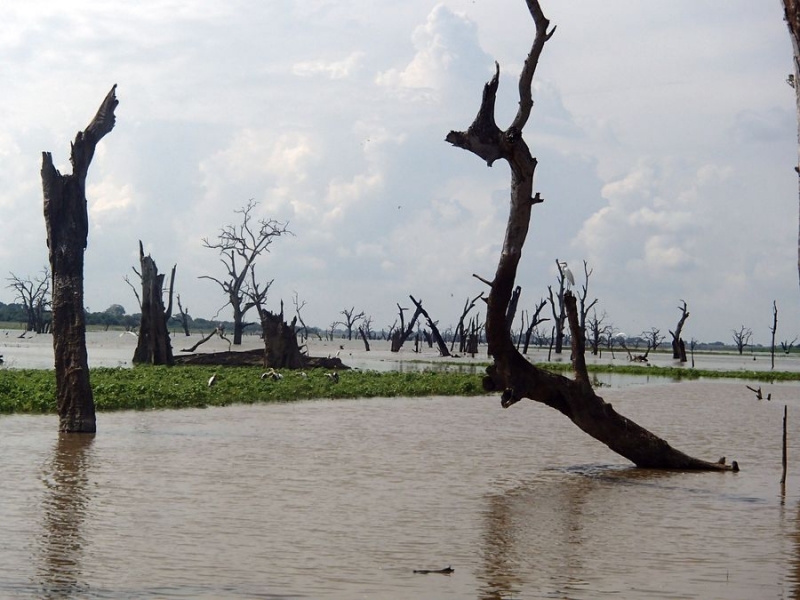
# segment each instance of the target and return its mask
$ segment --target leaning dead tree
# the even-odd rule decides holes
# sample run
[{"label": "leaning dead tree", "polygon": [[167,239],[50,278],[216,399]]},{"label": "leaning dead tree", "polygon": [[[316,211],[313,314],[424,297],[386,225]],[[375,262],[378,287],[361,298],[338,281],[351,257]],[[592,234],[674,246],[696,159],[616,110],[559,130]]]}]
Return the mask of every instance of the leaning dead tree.
[{"label": "leaning dead tree", "polygon": [[159,274],[157,266],[151,256],[144,254],[141,240],[139,244],[140,260],[140,271],[137,272],[141,280],[141,295],[140,299],[141,317],[137,346],[132,360],[133,364],[170,365],[174,364],[172,349],[167,324],[171,315],[176,265],[172,268],[171,273],[168,297],[168,307],[164,306],[163,298],[164,290],[164,274]]},{"label": "leaning dead tree", "polygon": [[412,302],[416,307],[417,311],[425,318],[430,329],[432,338],[436,343],[441,357],[447,357],[451,356],[446,344],[440,333],[436,324],[422,306],[422,301],[417,301],[413,296],[409,296]]},{"label": "leaning dead tree", "polygon": [[115,120],[114,111],[118,103],[115,84],[103,101],[97,113],[87,128],[77,134],[71,148],[70,160],[74,173],[62,175],[54,166],[51,153],[43,151],[41,172],[44,202],[44,210],[52,283],[52,296],[54,361],[56,377],[56,397],[59,416],[59,431],[70,433],[94,433],[96,429],[95,407],[90,384],[85,334],[84,289],[84,254],[88,240],[88,214],[85,190],[88,169],[99,141],[114,128]]},{"label": "leaning dead tree", "polygon": [[526,360],[515,348],[506,321],[507,309],[512,295],[533,206],[543,201],[539,194],[533,195],[533,177],[537,162],[531,154],[522,134],[533,105],[531,90],[534,72],[544,46],[553,34],[537,0],[525,0],[536,26],[535,39],[523,66],[519,81],[519,107],[511,125],[504,131],[495,124],[494,109],[499,80],[499,64],[491,81],[485,85],[480,109],[474,121],[466,131],[450,131],[445,140],[475,154],[491,165],[500,158],[508,162],[511,172],[510,211],[503,245],[495,275],[490,284],[486,322],[488,350],[493,362],[483,380],[486,391],[501,391],[501,406],[508,407],[525,398],[533,399],[557,410],[567,416],[582,430],[640,467],[679,469],[725,470],[739,468],[735,464],[730,466],[693,458],[671,447],[667,442],[618,413],[594,392],[584,359],[584,341],[580,331],[576,298],[569,290],[564,295],[572,342],[574,380],[539,369]]},{"label": "leaning dead tree", "polygon": [[399,313],[400,325],[392,331],[390,338],[390,348],[391,352],[399,352],[405,342],[413,333],[416,322],[421,313],[418,306],[407,326],[404,324],[404,311],[409,310],[397,304]]}]

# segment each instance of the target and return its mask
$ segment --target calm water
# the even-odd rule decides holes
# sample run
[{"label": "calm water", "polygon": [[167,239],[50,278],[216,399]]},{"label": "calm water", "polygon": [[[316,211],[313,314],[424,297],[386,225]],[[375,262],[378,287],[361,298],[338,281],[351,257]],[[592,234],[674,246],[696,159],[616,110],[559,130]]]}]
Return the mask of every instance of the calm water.
[{"label": "calm water", "polygon": [[[57,437],[55,417],[0,417],[0,598],[458,598],[694,598],[800,598],[800,471],[792,454],[785,497],[780,492],[780,435],[784,403],[789,406],[790,440],[798,440],[800,396],[799,386],[772,386],[773,402],[757,402],[742,384],[694,382],[602,390],[619,411],[665,436],[677,447],[713,460],[724,454],[741,462],[742,473],[664,473],[634,469],[551,410],[527,400],[503,411],[496,398],[379,399],[99,415],[99,435]],[[438,569],[452,564],[452,575],[414,575],[413,569]]]}]

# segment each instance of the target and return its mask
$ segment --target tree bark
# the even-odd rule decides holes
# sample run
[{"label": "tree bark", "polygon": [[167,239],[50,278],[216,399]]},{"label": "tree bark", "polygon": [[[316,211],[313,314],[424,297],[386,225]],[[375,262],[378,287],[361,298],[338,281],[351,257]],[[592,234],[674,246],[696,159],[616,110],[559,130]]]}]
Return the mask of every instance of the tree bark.
[{"label": "tree bark", "polygon": [[[800,1],[796,0],[783,0],[784,14],[790,34],[793,52],[793,61],[794,67],[790,82],[795,91],[796,99],[796,113],[798,128],[798,159],[794,167],[797,174],[800,176]],[[800,277],[800,231],[798,237],[798,274]]]},{"label": "tree bark", "polygon": [[441,357],[446,357],[452,356],[436,325],[427,312],[423,309],[421,300],[417,301],[413,296],[409,296],[411,300],[415,305],[418,313],[425,317],[430,328],[433,339],[436,343]]},{"label": "tree bark", "polygon": [[90,384],[86,346],[83,276],[84,272],[84,254],[88,239],[88,215],[85,191],[87,173],[98,142],[113,129],[115,122],[114,111],[118,103],[113,85],[87,129],[77,134],[71,149],[72,174],[63,175],[55,168],[50,152],[43,152],[41,173],[44,201],[44,213],[52,281],[52,291],[54,363],[56,375],[56,397],[59,416],[59,431],[67,433],[94,433],[96,429],[95,405]]},{"label": "tree bark", "polygon": [[[144,255],[142,241],[139,242],[142,292],[141,299],[141,317],[137,348],[134,353],[132,362],[136,364],[173,365],[174,361],[167,323],[171,316],[163,304],[163,294],[164,274],[159,274],[155,261],[148,255]],[[176,268],[172,267],[170,286],[170,308]]]},{"label": "tree bark", "polygon": [[672,335],[672,341],[673,359],[678,359],[682,363],[688,362],[685,349],[685,344],[681,337],[683,327],[690,314],[688,311],[686,302],[682,300],[682,306],[677,307],[682,311],[681,316],[677,324],[674,332],[670,330],[670,334]]},{"label": "tree bark", "polygon": [[542,199],[532,194],[534,172],[537,164],[521,135],[533,105],[531,93],[533,75],[545,43],[553,34],[537,0],[526,0],[536,26],[535,39],[523,66],[519,82],[519,109],[510,127],[502,132],[495,123],[494,109],[499,77],[499,64],[494,76],[484,89],[483,98],[477,117],[466,132],[451,131],[445,139],[452,144],[469,151],[484,159],[489,165],[501,158],[507,161],[511,170],[511,187],[510,210],[505,237],[495,276],[490,285],[486,323],[486,334],[489,353],[494,362],[487,370],[483,385],[487,391],[501,391],[501,406],[508,407],[524,398],[529,398],[556,409],[571,419],[579,428],[640,467],[678,469],[726,470],[735,467],[693,458],[672,448],[668,443],[619,414],[593,391],[584,361],[584,341],[579,329],[576,301],[571,292],[564,295],[572,339],[574,380],[539,369],[526,360],[516,349],[507,326],[506,317],[524,244],[527,236],[532,207]]},{"label": "tree bark", "polygon": [[283,369],[281,368],[296,369],[303,368],[305,361],[299,349],[295,330],[296,316],[289,325],[284,321],[283,308],[281,303],[281,312],[276,314],[263,309],[260,310],[262,330],[265,347],[265,357],[264,366],[268,368]]}]

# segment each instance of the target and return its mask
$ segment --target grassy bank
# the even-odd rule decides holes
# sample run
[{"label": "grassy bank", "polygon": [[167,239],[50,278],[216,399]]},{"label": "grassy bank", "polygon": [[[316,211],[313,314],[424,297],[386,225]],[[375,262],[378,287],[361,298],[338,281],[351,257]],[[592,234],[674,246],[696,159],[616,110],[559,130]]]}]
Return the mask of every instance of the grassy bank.
[{"label": "grassy bank", "polygon": [[[285,371],[281,380],[261,379],[262,369],[245,367],[219,367],[181,366],[177,367],[98,368],[92,370],[91,379],[97,411],[160,409],[217,406],[239,403],[261,403],[330,398],[335,399],[379,397],[452,396],[467,396],[483,394],[480,375],[451,372],[394,372],[340,371],[338,382],[332,381],[323,370],[310,370],[305,377],[297,372]],[[42,414],[55,412],[55,376],[52,370],[19,370],[7,369],[0,372],[0,413],[25,413]],[[715,378],[733,378],[763,382],[800,381],[800,372],[714,371],[667,367],[652,367],[633,365],[592,365],[588,369],[594,373],[611,373],[680,379]],[[549,363],[538,366],[556,372],[570,372],[569,363]],[[215,374],[215,384],[209,387],[208,379]]]},{"label": "grassy bank", "polygon": [[[694,369],[686,367],[661,367],[633,364],[616,365],[610,364],[586,365],[589,373],[609,373],[640,376],[654,376],[667,378],[675,380],[690,380],[702,378],[723,379],[742,379],[750,381],[771,382],[777,382],[800,381],[800,372],[736,370],[714,370]],[[567,363],[543,363],[536,366],[555,372],[567,374],[571,372],[571,365]]]},{"label": "grassy bank", "polygon": [[[342,371],[337,382],[332,381],[323,370],[310,370],[304,378],[299,372],[286,371],[281,380],[261,379],[262,369],[243,367],[216,367],[181,366],[177,367],[140,367],[129,369],[100,368],[91,370],[91,381],[97,411],[156,409],[219,406],[235,403],[285,402],[304,399],[452,395],[468,396],[482,394],[480,375],[423,372],[417,373]],[[0,373],[0,413],[31,413],[38,414],[55,412],[55,375],[53,370],[5,370]],[[208,379],[216,373],[214,385],[208,386]]]}]

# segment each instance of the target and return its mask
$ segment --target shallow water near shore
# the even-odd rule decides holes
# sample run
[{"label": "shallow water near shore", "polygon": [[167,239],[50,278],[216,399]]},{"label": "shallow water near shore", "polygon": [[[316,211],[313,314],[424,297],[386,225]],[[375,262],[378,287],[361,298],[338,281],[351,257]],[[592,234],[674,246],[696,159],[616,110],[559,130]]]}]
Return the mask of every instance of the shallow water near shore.
[{"label": "shallow water near shore", "polygon": [[[784,404],[789,406],[789,441],[797,439],[800,385],[772,385],[773,402],[758,402],[740,382],[687,382],[604,390],[604,397],[622,413],[658,433],[684,451],[713,460],[724,454],[741,462],[741,473],[668,473],[634,469],[551,409],[526,401],[503,411],[497,397],[348,400],[190,410],[99,414],[97,436],[58,436],[55,416],[1,417],[0,510],[4,538],[0,548],[0,597],[7,598],[563,598],[800,598],[800,474],[790,450],[788,485],[781,495],[780,435]],[[414,569],[439,569],[452,565],[453,574],[414,574]]]}]

